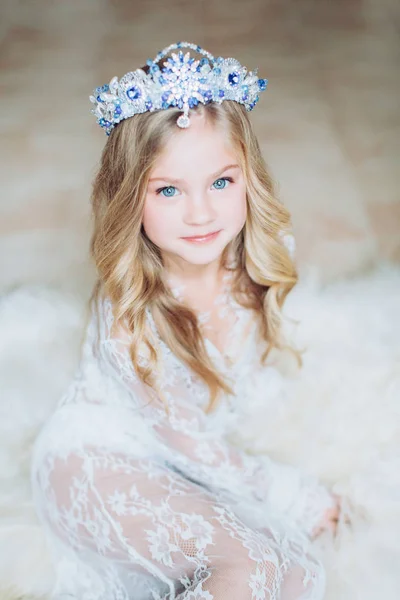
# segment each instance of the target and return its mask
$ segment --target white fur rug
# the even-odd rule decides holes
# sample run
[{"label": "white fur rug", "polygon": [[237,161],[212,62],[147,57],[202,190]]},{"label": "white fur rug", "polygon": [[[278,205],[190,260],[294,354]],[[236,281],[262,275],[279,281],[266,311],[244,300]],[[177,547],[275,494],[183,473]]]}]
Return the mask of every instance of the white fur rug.
[{"label": "white fur rug", "polygon": [[[266,390],[266,405],[252,407],[254,413],[248,414],[238,441],[254,452],[267,452],[281,460],[297,463],[317,475],[344,496],[352,516],[352,526],[341,524],[334,547],[322,538],[319,543],[328,571],[328,600],[397,600],[400,591],[400,270],[386,267],[364,278],[333,284],[322,289],[310,281],[298,286],[289,298],[286,313],[302,322],[296,328],[295,335],[298,346],[307,347],[302,372],[294,378],[271,378],[271,391]],[[45,598],[52,586],[52,571],[46,544],[32,508],[29,486],[29,464],[31,444],[38,430],[65,388],[76,364],[85,310],[83,299],[49,287],[32,286],[16,289],[0,298],[0,378],[2,385],[0,432],[0,600]]]}]

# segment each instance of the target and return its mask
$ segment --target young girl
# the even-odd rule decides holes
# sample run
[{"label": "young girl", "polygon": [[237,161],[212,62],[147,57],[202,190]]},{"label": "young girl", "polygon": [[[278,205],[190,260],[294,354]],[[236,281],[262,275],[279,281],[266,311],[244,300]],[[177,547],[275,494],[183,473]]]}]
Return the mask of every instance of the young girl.
[{"label": "young girl", "polygon": [[[281,349],[281,308],[297,277],[286,240],[290,234],[290,215],[277,199],[245,110],[252,110],[267,83],[232,59],[217,59],[193,44],[178,43],[167,48],[146,66],[94,91],[95,115],[108,136],[93,188],[94,231],[91,248],[98,272],[80,367],[74,381],[35,443],[32,478],[35,502],[56,559],[57,580],[53,597],[92,600],[268,600],[316,600],[324,598],[324,572],[310,541],[326,528],[334,532],[338,514],[337,499],[313,478],[263,456],[250,456],[229,442],[230,434],[240,427],[241,408],[253,397],[262,394],[273,367],[266,362],[270,349]],[[204,57],[199,61],[181,50],[188,47]]]}]

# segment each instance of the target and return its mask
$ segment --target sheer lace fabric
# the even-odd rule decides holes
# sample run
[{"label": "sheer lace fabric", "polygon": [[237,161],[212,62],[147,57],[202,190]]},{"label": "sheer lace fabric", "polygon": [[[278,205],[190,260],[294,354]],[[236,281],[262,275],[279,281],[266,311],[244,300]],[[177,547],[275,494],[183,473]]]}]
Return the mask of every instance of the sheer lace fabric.
[{"label": "sheer lace fabric", "polygon": [[[328,491],[315,480],[290,466],[279,464],[266,457],[250,456],[227,441],[240,419],[240,406],[252,394],[265,394],[272,370],[258,365],[255,326],[248,311],[236,304],[230,294],[228,285],[218,297],[210,313],[199,313],[209,354],[231,380],[236,396],[222,398],[215,413],[204,413],[209,391],[158,337],[163,357],[162,389],[170,407],[168,416],[162,404],[138,378],[131,364],[126,336],[111,335],[113,320],[111,303],[106,299],[92,315],[87,330],[80,367],[54,414],[42,430],[35,444],[32,468],[32,482],[36,507],[47,533],[54,557],[57,574],[54,598],[75,598],[81,600],[319,600],[324,594],[324,570],[312,551],[309,535],[333,501]],[[148,311],[148,323],[157,336],[154,320]],[[217,327],[220,335],[211,339]]]}]

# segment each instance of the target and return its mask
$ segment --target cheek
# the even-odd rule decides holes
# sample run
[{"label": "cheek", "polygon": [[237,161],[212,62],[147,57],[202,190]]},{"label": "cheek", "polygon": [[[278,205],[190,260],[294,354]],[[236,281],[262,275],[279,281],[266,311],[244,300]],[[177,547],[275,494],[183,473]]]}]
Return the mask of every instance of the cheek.
[{"label": "cheek", "polygon": [[159,228],[160,230],[159,224],[160,220],[157,216],[157,212],[154,207],[149,203],[145,203],[143,215],[143,227],[148,237],[154,242],[158,239],[160,233]]},{"label": "cheek", "polygon": [[168,239],[174,230],[174,226],[177,221],[174,217],[173,212],[169,206],[162,207],[162,203],[145,202],[142,223],[144,230],[151,241],[157,245],[164,240]]},{"label": "cheek", "polygon": [[246,191],[245,186],[236,189],[234,194],[230,197],[229,202],[224,205],[224,216],[227,221],[234,227],[238,227],[239,228],[243,226],[246,220],[247,210],[247,202]]}]

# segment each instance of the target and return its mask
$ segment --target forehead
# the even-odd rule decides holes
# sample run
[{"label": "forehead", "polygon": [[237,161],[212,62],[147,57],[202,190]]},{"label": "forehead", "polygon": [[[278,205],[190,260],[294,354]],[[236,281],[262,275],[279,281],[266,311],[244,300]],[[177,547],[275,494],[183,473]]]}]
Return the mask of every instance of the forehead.
[{"label": "forehead", "polygon": [[177,129],[167,142],[156,160],[151,173],[151,177],[168,176],[184,179],[199,176],[205,176],[215,172],[226,164],[237,162],[238,157],[236,149],[233,145],[227,132],[220,127],[216,127],[202,116],[194,114],[190,116],[190,126],[186,129]]}]

